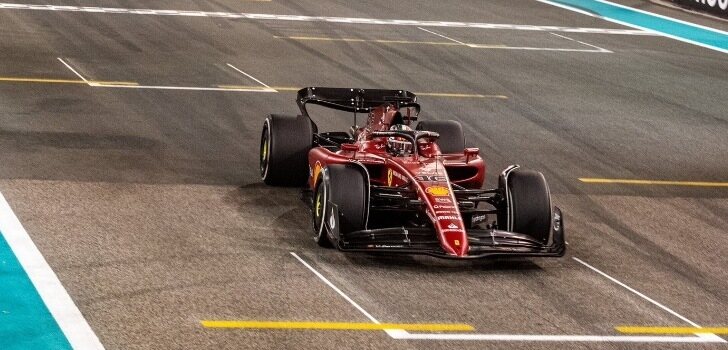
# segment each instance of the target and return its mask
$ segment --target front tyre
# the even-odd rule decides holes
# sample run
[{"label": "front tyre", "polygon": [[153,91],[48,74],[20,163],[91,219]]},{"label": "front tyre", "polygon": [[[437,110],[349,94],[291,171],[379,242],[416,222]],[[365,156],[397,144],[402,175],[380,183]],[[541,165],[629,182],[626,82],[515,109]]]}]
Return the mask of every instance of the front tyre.
[{"label": "front tyre", "polygon": [[261,177],[265,184],[275,186],[303,186],[308,178],[308,153],[313,143],[313,125],[307,117],[303,116],[270,115],[264,122],[261,138],[260,149],[260,169]]},{"label": "front tyre", "polygon": [[[369,211],[369,181],[367,173],[362,166],[353,164],[331,164],[324,169],[314,191],[313,208],[314,239],[321,246],[330,246],[333,242],[329,238],[329,234],[333,232],[343,234],[366,229]],[[340,239],[337,235],[333,234],[333,240]],[[338,220],[334,215],[338,214]]]},{"label": "front tyre", "polygon": [[504,230],[528,235],[546,244],[551,233],[553,211],[549,189],[543,174],[535,171],[516,168],[502,174],[498,185],[506,197],[506,206],[498,218],[498,226]]}]

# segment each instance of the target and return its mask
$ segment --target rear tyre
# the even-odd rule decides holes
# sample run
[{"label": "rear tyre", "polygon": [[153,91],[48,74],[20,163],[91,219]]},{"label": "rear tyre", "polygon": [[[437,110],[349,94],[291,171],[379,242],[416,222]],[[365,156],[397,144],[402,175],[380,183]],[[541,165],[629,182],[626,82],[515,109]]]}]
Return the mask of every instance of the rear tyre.
[{"label": "rear tyre", "polygon": [[449,154],[462,153],[465,148],[465,139],[462,126],[459,122],[451,120],[445,121],[419,121],[416,127],[416,130],[429,131],[437,132],[440,136],[437,142],[442,154]]},{"label": "rear tyre", "polygon": [[313,218],[315,237],[316,242],[322,246],[330,246],[332,242],[328,239],[328,230],[333,222],[337,222],[333,216],[332,208],[330,208],[329,203],[336,205],[339,214],[337,231],[343,234],[366,229],[368,217],[369,193],[369,180],[365,170],[356,165],[332,164],[325,168],[314,192],[313,213]]},{"label": "rear tyre", "polygon": [[313,127],[311,122],[307,117],[301,116],[270,115],[264,122],[260,146],[260,166],[261,178],[267,185],[280,186],[303,186],[308,178],[308,153],[313,143]]},{"label": "rear tyre", "polygon": [[506,175],[501,177],[499,186],[506,196],[506,206],[499,217],[499,227],[504,228],[509,231],[528,235],[544,243],[548,242],[551,230],[552,215],[553,215],[549,189],[543,174],[539,172],[517,168]]}]

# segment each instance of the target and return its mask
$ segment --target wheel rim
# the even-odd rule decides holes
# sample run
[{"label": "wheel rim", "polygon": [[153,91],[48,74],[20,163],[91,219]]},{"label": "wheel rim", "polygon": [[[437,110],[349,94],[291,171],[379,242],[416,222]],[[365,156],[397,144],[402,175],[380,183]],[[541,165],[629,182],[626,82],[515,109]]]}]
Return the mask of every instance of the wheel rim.
[{"label": "wheel rim", "polygon": [[260,170],[261,176],[264,180],[267,174],[270,155],[270,139],[268,122],[266,119],[263,130],[261,138],[260,153]]},{"label": "wheel rim", "polygon": [[324,183],[321,181],[317,187],[314,199],[313,215],[314,229],[316,234],[314,238],[317,242],[325,238],[324,223],[324,219],[326,211],[326,189]]}]

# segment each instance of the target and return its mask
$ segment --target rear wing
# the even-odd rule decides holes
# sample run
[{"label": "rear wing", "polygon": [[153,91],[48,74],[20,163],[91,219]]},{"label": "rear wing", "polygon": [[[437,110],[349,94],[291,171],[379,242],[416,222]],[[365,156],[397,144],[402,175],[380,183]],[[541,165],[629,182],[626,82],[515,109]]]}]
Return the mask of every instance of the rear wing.
[{"label": "rear wing", "polygon": [[415,120],[420,111],[420,106],[416,101],[416,95],[410,91],[400,90],[368,89],[348,88],[312,87],[307,87],[298,91],[297,96],[297,103],[302,114],[310,118],[306,109],[306,105],[310,103],[342,111],[357,113],[367,113],[373,108],[386,104],[393,104],[397,109],[409,107],[415,107],[416,115],[409,119]]}]

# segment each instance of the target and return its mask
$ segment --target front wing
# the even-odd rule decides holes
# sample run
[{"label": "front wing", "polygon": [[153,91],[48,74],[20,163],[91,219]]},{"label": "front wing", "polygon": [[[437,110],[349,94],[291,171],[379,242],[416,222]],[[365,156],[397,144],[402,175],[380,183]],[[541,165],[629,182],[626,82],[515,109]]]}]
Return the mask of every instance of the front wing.
[{"label": "front wing", "polygon": [[342,234],[338,230],[338,215],[336,206],[332,206],[333,214],[327,225],[333,236],[339,237],[338,248],[343,251],[399,253],[406,254],[423,254],[442,258],[461,259],[472,259],[494,257],[516,256],[527,257],[560,257],[564,255],[566,250],[564,227],[560,209],[554,208],[554,223],[549,241],[545,243],[538,241],[527,235],[494,229],[471,229],[467,230],[469,249],[467,256],[459,257],[445,253],[432,228],[406,227],[399,227],[365,230]]}]

